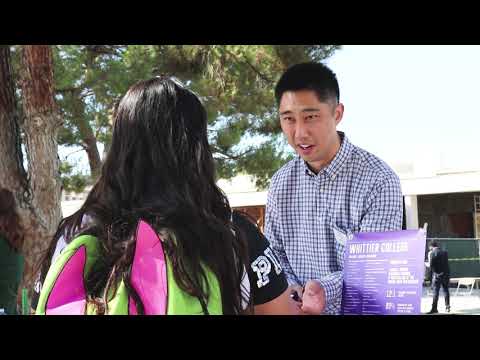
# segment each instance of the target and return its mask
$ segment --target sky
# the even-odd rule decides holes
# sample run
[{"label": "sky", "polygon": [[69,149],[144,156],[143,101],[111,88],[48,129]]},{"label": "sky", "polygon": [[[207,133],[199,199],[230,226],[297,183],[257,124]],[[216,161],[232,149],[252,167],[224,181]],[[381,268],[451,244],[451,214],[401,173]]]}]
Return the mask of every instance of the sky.
[{"label": "sky", "polygon": [[344,131],[353,143],[375,154],[395,168],[400,169],[409,164],[419,170],[428,168],[445,171],[480,170],[478,144],[480,109],[480,46],[387,46],[379,45],[373,46],[353,45],[343,47],[327,60],[326,64],[336,73],[340,88],[340,100],[345,106],[344,117],[338,129]]},{"label": "sky", "polygon": [[[416,173],[435,171],[451,171],[480,170],[480,154],[477,140],[480,134],[480,46],[425,46],[345,45],[325,62],[337,75],[340,88],[340,100],[345,106],[344,118],[337,129],[345,132],[353,143],[375,154],[384,160],[398,172],[413,168]],[[78,152],[68,157],[84,172],[89,168],[85,152]],[[62,160],[75,149],[61,149],[59,153]]]}]

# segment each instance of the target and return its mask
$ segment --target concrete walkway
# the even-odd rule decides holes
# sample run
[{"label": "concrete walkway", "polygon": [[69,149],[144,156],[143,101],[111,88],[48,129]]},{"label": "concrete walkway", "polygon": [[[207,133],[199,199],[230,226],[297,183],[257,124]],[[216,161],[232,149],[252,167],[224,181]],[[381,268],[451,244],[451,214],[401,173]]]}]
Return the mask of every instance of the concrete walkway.
[{"label": "concrete walkway", "polygon": [[[449,313],[445,312],[445,307],[443,290],[441,288],[438,304],[439,315],[447,314],[464,315],[480,315],[480,290],[476,289],[473,290],[472,295],[464,295],[470,293],[464,287],[459,290],[458,296],[455,296],[456,288],[450,288],[450,298],[451,312]],[[431,309],[433,299],[433,295],[430,288],[424,288],[423,291],[421,306],[422,315]]]}]

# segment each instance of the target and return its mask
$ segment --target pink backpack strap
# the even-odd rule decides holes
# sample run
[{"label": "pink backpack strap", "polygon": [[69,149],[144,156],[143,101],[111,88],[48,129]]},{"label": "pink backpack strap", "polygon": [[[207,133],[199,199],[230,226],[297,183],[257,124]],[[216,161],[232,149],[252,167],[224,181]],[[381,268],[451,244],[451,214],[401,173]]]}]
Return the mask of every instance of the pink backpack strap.
[{"label": "pink backpack strap", "polygon": [[[167,266],[164,252],[162,242],[155,231],[149,224],[142,220],[140,220],[137,227],[136,234],[136,242],[135,253],[131,273],[130,281],[132,285],[141,299],[144,306],[144,311],[146,315],[165,315],[167,311],[168,286],[167,281]],[[130,296],[129,301],[129,314],[137,314],[136,308],[134,300]]]},{"label": "pink backpack strap", "polygon": [[83,245],[76,249],[74,253],[68,260],[59,274],[48,297],[45,312],[48,315],[81,315],[85,314],[86,306],[86,292],[84,282],[84,270],[86,262],[86,246]]}]

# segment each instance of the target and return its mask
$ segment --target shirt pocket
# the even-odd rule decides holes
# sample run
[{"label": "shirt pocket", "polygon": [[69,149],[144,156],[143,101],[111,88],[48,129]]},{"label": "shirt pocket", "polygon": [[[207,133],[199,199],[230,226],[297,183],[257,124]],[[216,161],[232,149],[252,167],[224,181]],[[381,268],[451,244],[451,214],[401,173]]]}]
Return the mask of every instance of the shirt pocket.
[{"label": "shirt pocket", "polygon": [[334,236],[334,242],[336,258],[337,265],[339,269],[343,271],[344,265],[344,261],[347,241],[353,237],[353,232],[348,229],[343,228],[338,226],[333,222],[331,226]]}]

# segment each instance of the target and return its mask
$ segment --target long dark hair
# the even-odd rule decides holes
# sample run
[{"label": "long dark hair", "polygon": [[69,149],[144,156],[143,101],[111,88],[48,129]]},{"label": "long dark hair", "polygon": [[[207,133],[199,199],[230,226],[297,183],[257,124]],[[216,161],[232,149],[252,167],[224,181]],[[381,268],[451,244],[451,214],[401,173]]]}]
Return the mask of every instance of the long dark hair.
[{"label": "long dark hair", "polygon": [[24,241],[23,228],[16,210],[16,204],[14,196],[9,190],[0,187],[0,235],[4,237],[7,242],[12,249],[17,252],[21,251]]},{"label": "long dark hair", "polygon": [[[227,198],[215,184],[215,170],[213,157],[207,139],[207,117],[205,109],[196,95],[170,78],[159,77],[139,82],[131,87],[121,101],[115,115],[112,142],[100,175],[81,208],[74,214],[62,220],[49,250],[50,259],[59,237],[64,235],[67,243],[80,233],[90,233],[96,235],[101,242],[101,259],[97,269],[91,272],[87,281],[87,290],[94,299],[102,290],[106,294],[111,286],[116,287],[122,278],[129,293],[136,301],[138,312],[143,314],[143,306],[136,292],[130,285],[129,279],[135,244],[134,231],[140,217],[150,223],[162,236],[167,255],[172,262],[175,279],[182,290],[198,299],[206,314],[209,295],[204,266],[208,267],[219,279],[224,314],[236,314],[241,312],[242,301],[240,288],[241,280],[247,261],[246,243],[231,222],[231,211]],[[82,220],[87,213],[93,223],[86,229],[82,229]],[[44,277],[50,263],[47,259],[44,264]]]}]

